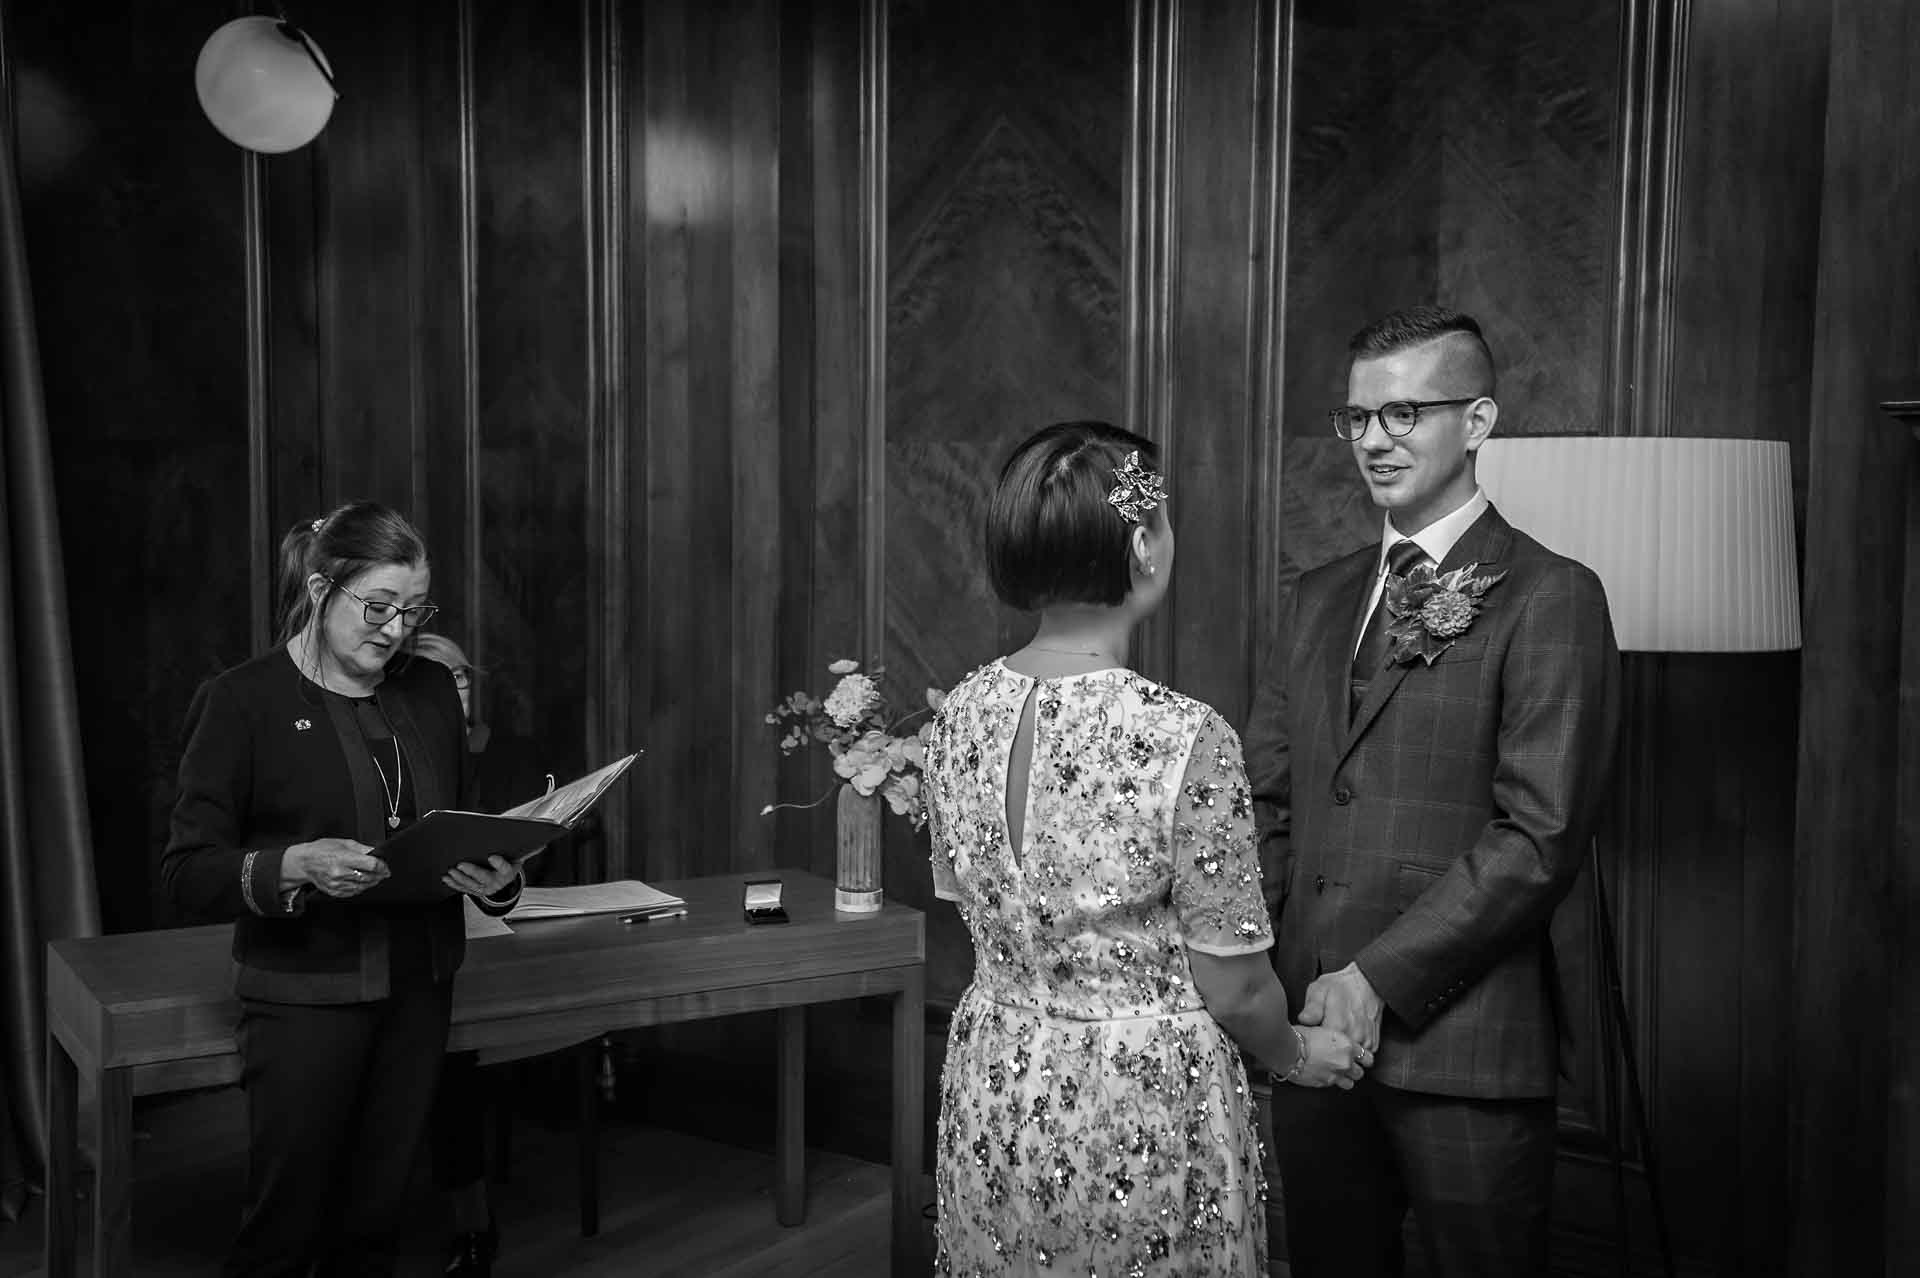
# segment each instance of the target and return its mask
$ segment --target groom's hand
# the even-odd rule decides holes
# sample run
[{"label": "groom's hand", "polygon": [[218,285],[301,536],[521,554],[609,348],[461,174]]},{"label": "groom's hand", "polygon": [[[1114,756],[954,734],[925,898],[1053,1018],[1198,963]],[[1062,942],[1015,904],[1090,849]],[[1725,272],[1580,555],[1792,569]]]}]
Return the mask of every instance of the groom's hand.
[{"label": "groom's hand", "polygon": [[1342,1032],[1370,1055],[1378,1049],[1383,1002],[1356,964],[1350,963],[1345,968],[1319,976],[1309,986],[1296,1020],[1303,1025],[1324,1027]]}]

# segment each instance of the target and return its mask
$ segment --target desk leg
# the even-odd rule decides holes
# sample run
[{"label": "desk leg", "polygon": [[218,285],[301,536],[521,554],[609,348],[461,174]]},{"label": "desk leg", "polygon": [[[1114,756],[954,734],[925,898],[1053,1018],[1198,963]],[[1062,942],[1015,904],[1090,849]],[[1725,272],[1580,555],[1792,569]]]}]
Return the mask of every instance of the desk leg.
[{"label": "desk leg", "polygon": [[94,1272],[97,1278],[112,1278],[133,1273],[131,1250],[132,1180],[132,1071],[129,1067],[102,1070],[99,1079],[98,1153],[94,1190]]},{"label": "desk leg", "polygon": [[924,968],[918,966],[909,971],[904,988],[893,999],[893,1115],[891,1154],[893,1168],[891,1270],[894,1275],[924,1275],[928,1265],[922,1255],[922,1219],[919,1187],[922,1173],[925,1017],[924,1006]]},{"label": "desk leg", "polygon": [[75,1062],[57,1038],[50,1032],[47,1037],[47,1090],[45,1100],[48,1152],[44,1259],[47,1278],[74,1278],[76,1262],[76,1176],[78,1129],[78,1072]]},{"label": "desk leg", "polygon": [[782,1226],[794,1226],[805,1222],[805,1066],[806,1010],[804,1006],[784,1007],[778,1010],[778,1048],[776,1158],[776,1218]]}]

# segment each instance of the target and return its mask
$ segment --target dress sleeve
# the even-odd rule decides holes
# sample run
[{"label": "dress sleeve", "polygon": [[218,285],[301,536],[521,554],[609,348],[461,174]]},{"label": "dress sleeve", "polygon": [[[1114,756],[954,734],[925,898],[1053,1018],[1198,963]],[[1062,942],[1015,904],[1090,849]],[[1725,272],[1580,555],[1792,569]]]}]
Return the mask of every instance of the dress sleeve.
[{"label": "dress sleeve", "polygon": [[1247,954],[1270,948],[1274,941],[1262,889],[1251,798],[1239,738],[1219,714],[1209,711],[1194,741],[1174,804],[1172,902],[1188,948],[1217,956]]}]

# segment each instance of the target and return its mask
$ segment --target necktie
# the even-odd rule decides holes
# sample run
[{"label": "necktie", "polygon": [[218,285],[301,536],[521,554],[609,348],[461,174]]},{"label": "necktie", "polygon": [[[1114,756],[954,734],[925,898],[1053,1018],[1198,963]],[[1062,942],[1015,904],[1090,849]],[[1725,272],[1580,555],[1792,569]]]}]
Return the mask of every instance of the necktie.
[{"label": "necktie", "polygon": [[[1385,665],[1388,648],[1387,628],[1391,619],[1383,586],[1380,597],[1369,618],[1354,657],[1350,675],[1350,714],[1364,698],[1372,678]],[[1402,539],[1389,548],[1387,556],[1387,574],[1403,577],[1419,564],[1431,561],[1414,540]]]}]

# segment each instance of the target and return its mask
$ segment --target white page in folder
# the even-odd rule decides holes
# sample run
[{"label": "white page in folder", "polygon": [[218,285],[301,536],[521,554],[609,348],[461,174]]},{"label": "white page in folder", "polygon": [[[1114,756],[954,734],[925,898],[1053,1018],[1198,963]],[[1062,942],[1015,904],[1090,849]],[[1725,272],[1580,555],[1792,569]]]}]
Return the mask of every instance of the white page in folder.
[{"label": "white page in folder", "polygon": [[568,828],[617,779],[639,755],[635,752],[548,793],[502,812],[500,816],[554,821]]},{"label": "white page in folder", "polygon": [[560,887],[526,887],[514,909],[506,917],[513,922],[619,911],[630,912],[683,904],[682,899],[635,880],[620,880],[611,882]]}]

